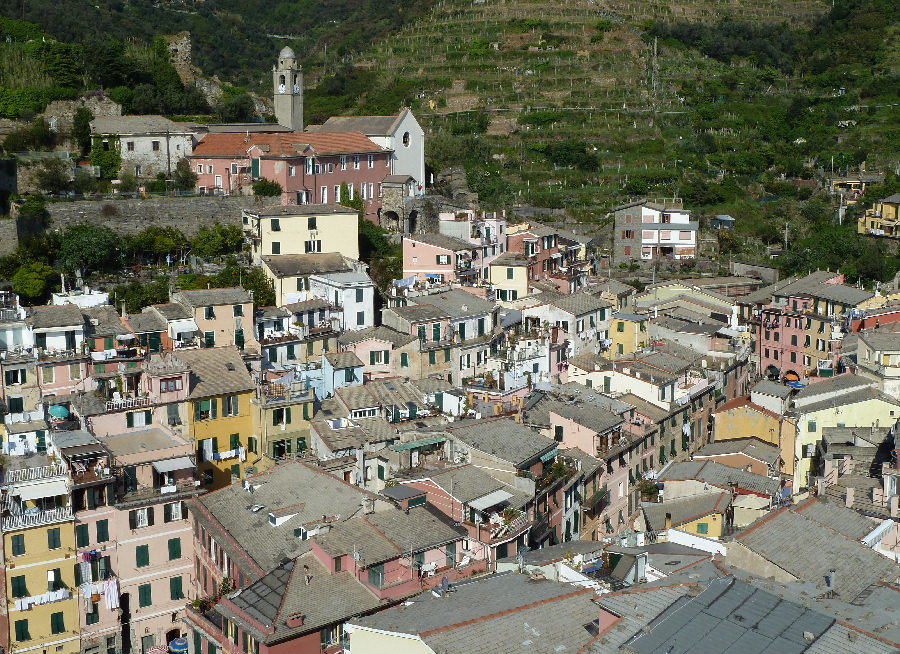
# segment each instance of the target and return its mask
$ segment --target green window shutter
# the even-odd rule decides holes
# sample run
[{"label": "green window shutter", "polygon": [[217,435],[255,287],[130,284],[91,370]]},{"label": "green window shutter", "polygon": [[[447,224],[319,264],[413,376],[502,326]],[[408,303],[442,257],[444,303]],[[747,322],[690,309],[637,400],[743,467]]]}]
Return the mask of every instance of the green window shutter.
[{"label": "green window shutter", "polygon": [[379,480],[384,480],[385,478],[385,470],[384,466],[379,464],[378,467],[377,471],[377,475]]},{"label": "green window shutter", "polygon": [[408,353],[404,352],[402,352],[400,362],[401,360],[401,367],[405,368],[409,366],[408,359]]},{"label": "green window shutter", "polygon": [[27,597],[28,595],[26,583],[26,577],[23,575],[11,577],[11,582],[12,596],[15,598]]},{"label": "green window shutter", "polygon": [[390,363],[390,350],[385,350],[384,353],[384,362],[386,365]]},{"label": "green window shutter", "polygon": [[173,560],[181,558],[181,538],[173,538],[168,540],[168,548],[169,560]]},{"label": "green window shutter", "polygon": [[513,279],[514,277],[514,268],[510,267],[508,267],[506,273],[507,271],[507,279]]},{"label": "green window shutter", "polygon": [[12,549],[12,555],[17,556],[24,555],[26,550],[25,549],[24,534],[15,534],[11,537]]},{"label": "green window shutter", "polygon": [[434,365],[436,362],[436,355],[435,351],[431,350],[433,351],[429,351],[429,364]]},{"label": "green window shutter", "polygon": [[207,644],[207,654],[216,654],[217,650],[217,648],[214,641],[208,639]]},{"label": "green window shutter", "polygon": [[272,411],[272,425],[274,426],[278,426],[279,422],[279,414],[277,409]]},{"label": "green window shutter", "polygon": [[48,549],[58,549],[61,547],[60,530],[59,528],[52,528],[47,530],[48,542]]},{"label": "green window shutter", "polygon": [[239,464],[235,464],[230,466],[230,470],[232,475],[235,477],[240,478],[240,466]]},{"label": "green window shutter", "polygon": [[303,406],[303,419],[308,421],[309,417],[309,403],[305,403],[301,406]]},{"label": "green window shutter", "polygon": [[135,426],[134,425],[134,414],[133,412],[130,412],[126,413],[126,427],[130,428]]},{"label": "green window shutter", "polygon": [[219,452],[218,445],[218,441],[217,437],[213,437],[212,440],[212,448],[214,453],[218,453]]},{"label": "green window shutter", "polygon": [[144,567],[149,565],[149,545],[140,545],[136,547],[136,567]]},{"label": "green window shutter", "polygon": [[145,607],[152,605],[152,587],[150,583],[146,584],[140,585],[138,589],[139,593],[139,607]]},{"label": "green window shutter", "polygon": [[30,640],[30,637],[27,619],[15,621],[15,639],[20,642]]},{"label": "green window shutter", "polygon": [[297,448],[297,452],[302,453],[306,451],[306,441],[305,437],[297,437],[296,442]]},{"label": "green window shutter", "polygon": [[184,597],[182,585],[182,577],[180,576],[170,578],[170,600],[176,600],[183,599]]},{"label": "green window shutter", "polygon": [[229,449],[232,450],[236,449],[240,447],[239,434],[235,433],[230,435],[230,445]]},{"label": "green window shutter", "polygon": [[288,344],[287,347],[287,352],[286,354],[288,359],[294,359],[295,357],[295,348],[294,344]]},{"label": "green window shutter", "polygon": [[241,635],[241,642],[242,650],[245,654],[248,653],[248,636],[247,632],[242,630]]},{"label": "green window shutter", "polygon": [[51,634],[59,634],[65,632],[64,619],[64,612],[55,612],[51,614]]},{"label": "green window shutter", "polygon": [[113,348],[113,338],[111,337],[105,337],[104,340],[104,348],[105,350],[109,350]]},{"label": "green window shutter", "polygon": [[375,365],[376,361],[375,360],[375,351],[370,351],[370,365]]},{"label": "green window shutter", "polygon": [[202,647],[202,642],[203,640],[201,634],[197,630],[193,630],[193,654],[203,654]]},{"label": "green window shutter", "polygon": [[291,424],[291,407],[285,407],[285,420],[286,424]]},{"label": "green window shutter", "polygon": [[76,547],[85,547],[89,544],[90,540],[89,533],[89,526],[86,524],[79,524],[75,526],[76,540]]},{"label": "green window shutter", "polygon": [[152,410],[149,409],[144,411],[145,426],[146,425],[151,425],[152,423]]},{"label": "green window shutter", "polygon": [[440,323],[435,323],[432,327],[432,340],[436,342],[440,340]]},{"label": "green window shutter", "polygon": [[[109,484],[106,488],[107,504],[112,507],[115,503],[115,484]],[[100,522],[106,523],[105,520]]]},{"label": "green window shutter", "polygon": [[451,350],[447,347],[444,351],[444,361],[446,362],[450,362],[451,358]]},{"label": "green window shutter", "polygon": [[74,571],[75,585],[80,586],[85,580],[82,579],[81,572],[80,563],[76,562],[74,565]]}]

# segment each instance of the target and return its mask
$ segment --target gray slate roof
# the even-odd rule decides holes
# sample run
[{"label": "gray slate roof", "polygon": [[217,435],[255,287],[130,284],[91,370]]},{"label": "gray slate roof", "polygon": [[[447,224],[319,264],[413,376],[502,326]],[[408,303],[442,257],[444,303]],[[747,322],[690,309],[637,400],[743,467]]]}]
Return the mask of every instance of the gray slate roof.
[{"label": "gray slate roof", "polygon": [[[467,291],[459,289],[455,289],[440,293],[412,298],[409,299],[410,305],[414,304],[420,306],[426,305],[434,307],[452,318],[460,318],[488,314],[497,307],[495,303],[478,297]],[[489,324],[486,329],[491,329]]]},{"label": "gray slate roof", "polygon": [[333,116],[329,118],[321,125],[308,125],[308,131],[323,132],[360,132],[368,136],[383,136],[390,135],[394,130],[396,125],[405,112],[402,111],[396,115],[382,116]]},{"label": "gray slate roof", "polygon": [[[314,525],[320,523],[323,515],[348,518],[361,508],[363,501],[372,495],[310,465],[298,462],[280,464],[269,471],[247,478],[247,482],[256,486],[252,495],[238,483],[210,493],[196,500],[208,510],[218,525],[224,528],[246,555],[265,571],[272,570],[287,558],[292,558],[308,550],[308,541],[302,541],[294,535],[294,529],[303,525]],[[295,516],[276,527],[270,526],[268,514],[273,511],[282,514],[297,512]],[[218,540],[231,557],[237,559],[242,556],[227,539]],[[254,505],[264,506],[257,513],[248,508]],[[193,514],[202,520],[206,519],[199,510]]]},{"label": "gray slate roof", "polygon": [[262,261],[272,272],[276,277],[295,276],[301,276],[333,272],[345,272],[351,270],[351,267],[339,252],[328,253],[292,254],[263,256]]},{"label": "gray slate roof", "polygon": [[773,396],[781,399],[785,399],[790,396],[793,391],[791,387],[765,379],[763,379],[750,388],[751,393],[759,393],[765,395]]},{"label": "gray slate roof", "polygon": [[363,363],[354,352],[341,352],[337,353],[328,353],[324,356],[334,369],[340,369],[358,367],[362,367]]},{"label": "gray slate roof", "polygon": [[474,421],[465,421],[447,425],[447,431],[450,435],[477,450],[494,456],[517,467],[523,466],[556,447],[556,442],[510,419],[503,418]]},{"label": "gray slate roof", "polygon": [[426,479],[430,479],[436,485],[452,495],[459,502],[466,504],[497,490],[503,489],[510,493],[514,490],[477,467],[470,465],[463,465],[450,468],[441,471],[426,473],[421,477],[410,481],[414,482]]},{"label": "gray slate roof", "polygon": [[[194,315],[182,305],[176,302],[167,303],[152,305],[150,308],[156,311],[168,321],[191,319]],[[144,309],[146,312],[148,309]]]},{"label": "gray slate roof", "polygon": [[[261,642],[271,645],[285,641],[304,633],[317,632],[323,627],[375,609],[381,604],[380,600],[348,571],[331,574],[311,552],[303,556],[286,562],[256,582],[229,596],[229,600],[240,611],[265,624],[275,628],[272,634],[255,634]],[[231,611],[228,602],[221,602],[213,609],[244,627],[247,623]],[[302,626],[287,627],[287,618],[298,613],[303,615]],[[311,579],[306,583],[304,565],[308,566]]]},{"label": "gray slate roof", "polygon": [[730,577],[710,581],[696,597],[685,596],[675,601],[628,641],[625,650],[634,654],[659,654],[676,651],[671,647],[690,644],[687,651],[709,654],[791,654],[805,651],[810,643],[805,636],[810,632],[815,640],[834,624],[834,619],[800,605],[787,602],[775,595]]},{"label": "gray slate roof", "polygon": [[691,479],[705,482],[717,488],[728,489],[730,481],[739,488],[766,495],[776,495],[780,489],[779,481],[739,469],[730,467],[714,461],[683,461],[668,465],[661,473],[659,477],[660,481],[690,480]]},{"label": "gray slate roof", "polygon": [[829,527],[853,540],[859,541],[874,530],[878,525],[878,523],[862,515],[858,512],[839,503],[823,498],[817,498],[792,507],[792,510],[806,517]]},{"label": "gray slate roof", "polygon": [[671,515],[671,525],[674,527],[714,513],[722,515],[731,503],[730,492],[708,492],[682,498],[656,503],[650,503],[642,505],[642,511],[647,525],[647,529],[651,531],[661,531],[665,529],[666,513]]},{"label": "gray slate roof", "polygon": [[89,123],[93,134],[112,134],[129,135],[152,134],[163,135],[168,132],[173,135],[189,134],[190,130],[181,125],[159,115],[130,115],[126,116],[110,116],[96,117]]},{"label": "gray slate roof", "polygon": [[357,210],[340,204],[313,204],[279,205],[272,205],[258,209],[248,209],[246,213],[258,217],[306,216],[314,215],[331,214],[357,213]]},{"label": "gray slate roof", "polygon": [[390,343],[395,348],[405,345],[415,340],[415,336],[403,333],[389,327],[381,325],[355,331],[346,331],[338,337],[338,342],[345,347],[359,343],[369,339],[383,341]]},{"label": "gray slate roof", "polygon": [[189,307],[194,308],[209,306],[213,306],[243,304],[252,302],[248,292],[242,287],[205,289],[195,290],[183,290],[173,294],[172,299]]},{"label": "gray slate roof", "polygon": [[237,348],[233,346],[195,349],[183,349],[179,351],[178,358],[188,365],[191,371],[190,379],[191,389],[188,399],[205,398],[226,394],[235,394],[253,390],[255,386]]},{"label": "gray slate roof", "polygon": [[611,303],[597,296],[584,292],[578,292],[571,294],[554,294],[548,293],[541,295],[542,299],[546,295],[545,302],[553,306],[576,316],[582,315],[600,310],[600,309],[613,307]]},{"label": "gray slate roof", "polygon": [[[565,618],[565,611],[547,610],[556,605],[548,605],[561,597],[572,594],[575,589],[571,585],[552,581],[532,581],[529,576],[515,573],[499,573],[469,582],[452,584],[453,591],[443,598],[435,598],[430,591],[415,596],[409,605],[397,607],[353,622],[360,625],[389,632],[413,635],[425,634],[439,630],[445,630],[454,635],[461,646],[469,646],[473,644],[465,635],[466,623],[509,612],[517,612],[524,606],[539,602],[543,604],[544,614],[551,620],[561,620]],[[495,651],[508,651],[508,646]],[[592,610],[588,622],[595,617]],[[537,651],[554,651],[550,648]]]},{"label": "gray slate roof", "polygon": [[479,246],[458,238],[439,233],[426,233],[424,234],[405,235],[404,239],[415,242],[427,244],[452,251],[471,250],[478,248]]},{"label": "gray slate roof", "polygon": [[[784,508],[757,521],[735,537],[735,542],[739,543],[801,580],[821,583],[832,568],[836,571],[836,590],[842,601],[852,601],[871,585],[884,581],[895,583],[899,573],[897,564],[861,543],[795,510]],[[828,556],[822,556],[822,546],[827,546]]]},{"label": "gray slate roof", "polygon": [[707,457],[734,454],[743,454],[749,457],[754,458],[774,466],[780,456],[779,448],[756,438],[742,438],[719,441],[705,445],[696,453],[695,457]]},{"label": "gray slate roof", "polygon": [[45,329],[61,327],[80,326],[84,325],[84,317],[80,308],[74,305],[67,304],[63,305],[36,306],[27,308],[26,324],[35,329]]}]

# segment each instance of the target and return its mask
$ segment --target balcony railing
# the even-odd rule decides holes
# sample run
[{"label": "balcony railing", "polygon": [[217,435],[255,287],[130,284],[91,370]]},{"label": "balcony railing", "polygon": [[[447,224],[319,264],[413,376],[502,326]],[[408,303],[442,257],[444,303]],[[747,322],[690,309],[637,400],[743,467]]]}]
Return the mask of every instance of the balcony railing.
[{"label": "balcony railing", "polygon": [[67,506],[44,510],[36,510],[28,509],[23,513],[15,515],[4,516],[2,520],[3,532],[41,526],[61,522],[68,521],[73,519],[73,514],[71,506]]},{"label": "balcony railing", "polygon": [[129,396],[116,399],[108,400],[106,403],[106,411],[113,411],[123,409],[147,407],[152,405],[152,401],[150,397],[133,397]]},{"label": "balcony railing", "polygon": [[66,476],[69,472],[64,464],[51,464],[49,465],[16,469],[7,471],[5,477],[5,484],[8,485],[40,480],[58,476]]}]

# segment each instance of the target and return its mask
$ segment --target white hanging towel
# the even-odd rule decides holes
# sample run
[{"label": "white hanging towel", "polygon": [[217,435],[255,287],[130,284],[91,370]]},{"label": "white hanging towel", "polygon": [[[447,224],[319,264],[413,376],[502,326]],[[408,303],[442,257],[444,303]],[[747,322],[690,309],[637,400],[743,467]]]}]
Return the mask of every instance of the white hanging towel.
[{"label": "white hanging towel", "polygon": [[107,609],[111,610],[119,608],[119,592],[117,580],[114,577],[106,580],[104,587],[104,591],[105,601]]},{"label": "white hanging towel", "polygon": [[203,439],[203,461],[213,461],[213,442],[211,438]]},{"label": "white hanging towel", "polygon": [[240,461],[243,462],[246,460],[246,452],[245,448],[242,446],[238,448],[239,458]]}]

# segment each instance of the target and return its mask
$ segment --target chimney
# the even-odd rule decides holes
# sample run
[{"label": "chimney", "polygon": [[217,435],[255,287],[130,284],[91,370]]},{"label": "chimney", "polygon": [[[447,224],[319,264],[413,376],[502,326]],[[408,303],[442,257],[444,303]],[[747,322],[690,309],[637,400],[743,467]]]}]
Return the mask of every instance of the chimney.
[{"label": "chimney", "polygon": [[835,591],[836,585],[836,569],[830,569],[826,577],[827,586],[831,591]]},{"label": "chimney", "polygon": [[671,528],[672,524],[672,517],[671,513],[667,512],[665,515],[665,529],[668,530]]},{"label": "chimney", "polygon": [[848,508],[852,508],[854,500],[855,490],[853,487],[846,488],[845,500],[845,504]]},{"label": "chimney", "polygon": [[825,477],[818,477],[816,481],[817,496],[821,497],[824,495],[825,487]]},{"label": "chimney", "polygon": [[304,622],[304,618],[303,614],[299,613],[295,613],[287,617],[287,627],[292,628],[302,626]]},{"label": "chimney", "polygon": [[889,504],[890,510],[890,514],[892,518],[896,518],[900,517],[900,496],[896,495],[890,497]]}]

